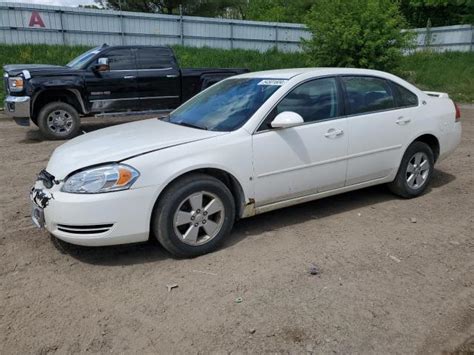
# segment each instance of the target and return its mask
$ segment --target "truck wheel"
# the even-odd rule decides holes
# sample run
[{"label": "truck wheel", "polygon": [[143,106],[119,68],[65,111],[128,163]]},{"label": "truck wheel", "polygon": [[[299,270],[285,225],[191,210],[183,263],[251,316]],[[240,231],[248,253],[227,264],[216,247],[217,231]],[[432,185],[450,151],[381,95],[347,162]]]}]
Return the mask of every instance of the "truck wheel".
[{"label": "truck wheel", "polygon": [[412,198],[421,195],[425,190],[431,179],[434,167],[434,155],[430,147],[426,144],[419,141],[414,141],[407,149],[403,157],[397,174],[395,180],[388,185],[389,189],[395,194],[405,198]]},{"label": "truck wheel", "polygon": [[41,132],[47,139],[54,140],[70,139],[78,134],[80,129],[80,121],[79,114],[73,106],[63,102],[53,102],[44,106],[40,111],[38,117],[38,126]]},{"label": "truck wheel", "polygon": [[220,243],[231,231],[235,218],[235,206],[232,194],[226,186],[219,179],[203,174],[192,174],[177,181],[166,190],[160,198],[155,208],[151,223],[151,227],[155,236],[163,247],[176,257],[193,257],[208,253],[216,249]]}]

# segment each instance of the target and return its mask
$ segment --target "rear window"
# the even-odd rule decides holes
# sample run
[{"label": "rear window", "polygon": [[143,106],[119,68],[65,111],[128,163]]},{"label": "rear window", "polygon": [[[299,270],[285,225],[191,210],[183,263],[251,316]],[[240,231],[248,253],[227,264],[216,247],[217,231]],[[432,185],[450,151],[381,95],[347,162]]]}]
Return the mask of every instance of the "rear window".
[{"label": "rear window", "polygon": [[169,68],[173,66],[174,59],[172,54],[170,50],[166,48],[139,48],[137,52],[138,69],[162,69]]},{"label": "rear window", "polygon": [[358,114],[390,109],[395,107],[395,100],[389,85],[384,79],[378,79],[380,78],[355,76],[353,77],[343,77],[342,80],[344,84],[349,106],[349,114]]},{"label": "rear window", "polygon": [[397,105],[398,107],[402,107],[417,106],[418,104],[418,99],[416,95],[407,89],[393,82],[391,82],[391,83],[393,90],[397,97]]}]

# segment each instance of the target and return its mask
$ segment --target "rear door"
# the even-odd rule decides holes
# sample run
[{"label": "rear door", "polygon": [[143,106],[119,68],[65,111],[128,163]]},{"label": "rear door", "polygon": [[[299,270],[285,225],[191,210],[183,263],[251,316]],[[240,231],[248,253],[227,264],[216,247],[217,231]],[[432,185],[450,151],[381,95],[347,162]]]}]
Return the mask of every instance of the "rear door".
[{"label": "rear door", "polygon": [[142,110],[156,110],[176,108],[180,103],[181,86],[180,77],[180,72],[173,53],[170,48],[164,47],[138,47],[137,52],[138,76],[138,88]]},{"label": "rear door", "polygon": [[411,110],[400,107],[397,98],[397,94],[388,80],[382,78],[365,76],[345,76],[341,78],[344,87],[346,102],[346,110],[348,115],[349,139],[347,174],[346,186],[385,178],[397,169],[402,148],[410,137],[411,123],[413,119]]},{"label": "rear door", "polygon": [[[90,64],[85,77],[87,94],[92,112],[112,112],[137,109],[141,106],[138,101],[137,74],[135,55],[134,51],[129,48],[114,48],[105,52]],[[99,58],[107,58],[109,64],[110,70],[96,73],[91,68],[96,65]]]}]

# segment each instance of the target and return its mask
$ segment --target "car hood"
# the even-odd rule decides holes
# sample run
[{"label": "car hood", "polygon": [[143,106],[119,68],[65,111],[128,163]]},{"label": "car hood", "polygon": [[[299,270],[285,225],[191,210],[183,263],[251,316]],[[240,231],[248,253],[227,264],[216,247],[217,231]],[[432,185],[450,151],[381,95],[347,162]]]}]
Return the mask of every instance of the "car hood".
[{"label": "car hood", "polygon": [[219,132],[196,129],[169,123],[155,118],[146,120],[123,124],[99,130],[79,136],[56,148],[51,157],[46,170],[58,180],[64,179],[68,174],[79,169],[98,164],[121,161],[131,157],[183,144],[227,134],[227,132]]},{"label": "car hood", "polygon": [[70,73],[76,71],[71,68],[64,66],[44,64],[12,64],[3,66],[3,70],[11,76],[18,75],[25,70],[29,72],[31,76],[40,75],[46,75],[57,74]]}]

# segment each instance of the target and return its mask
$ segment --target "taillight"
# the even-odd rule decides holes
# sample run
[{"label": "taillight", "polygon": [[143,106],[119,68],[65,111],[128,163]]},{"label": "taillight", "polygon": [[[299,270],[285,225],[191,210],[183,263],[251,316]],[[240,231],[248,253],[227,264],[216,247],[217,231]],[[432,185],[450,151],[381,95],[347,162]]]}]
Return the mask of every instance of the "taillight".
[{"label": "taillight", "polygon": [[461,118],[461,112],[459,106],[454,102],[453,101],[455,108],[455,122],[459,122]]}]

